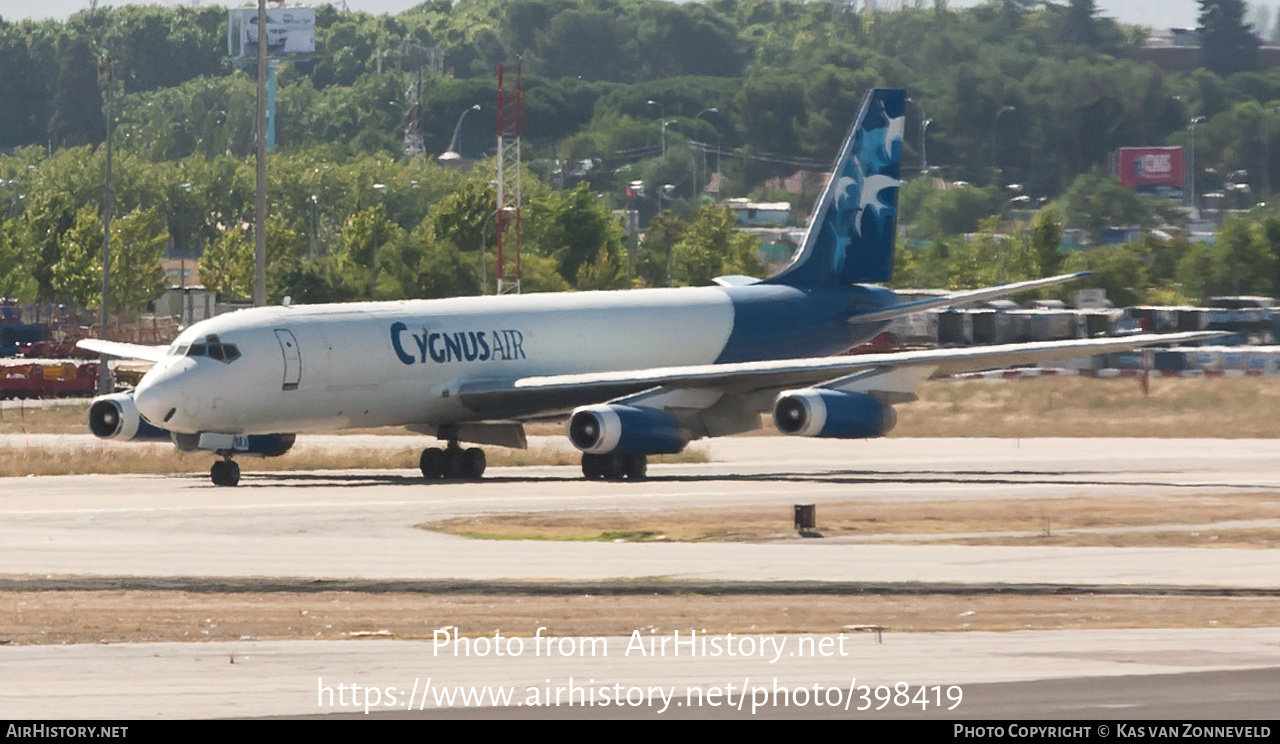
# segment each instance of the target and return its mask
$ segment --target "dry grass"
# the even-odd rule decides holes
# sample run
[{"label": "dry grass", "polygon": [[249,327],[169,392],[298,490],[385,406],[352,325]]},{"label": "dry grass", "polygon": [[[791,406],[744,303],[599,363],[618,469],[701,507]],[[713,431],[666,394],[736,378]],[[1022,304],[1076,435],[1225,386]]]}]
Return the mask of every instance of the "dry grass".
[{"label": "dry grass", "polygon": [[0,408],[0,434],[42,433],[55,434],[88,434],[87,414],[89,405],[89,401],[61,403],[44,407],[31,407],[22,401],[12,401],[13,407]]},{"label": "dry grass", "polygon": [[[919,390],[920,401],[898,406],[899,423],[891,437],[1094,437],[1272,438],[1280,435],[1280,380],[1273,378],[1151,378],[1150,396],[1143,397],[1137,379],[1041,378],[953,382],[948,380],[927,381]],[[86,433],[87,402],[40,408],[0,409],[0,433]],[[527,426],[530,435],[563,436],[563,424],[540,423]],[[331,433],[397,434],[399,429],[362,429]],[[766,415],[764,434],[775,434]]]},{"label": "dry grass", "polygon": [[[160,474],[205,472],[217,457],[210,453],[182,453],[171,444],[157,443],[106,444],[76,448],[0,448],[0,477],[94,474]],[[358,448],[325,449],[307,448],[275,458],[237,458],[242,472],[278,472],[357,469],[391,470],[398,469],[417,469],[421,448],[378,449]],[[543,446],[524,450],[486,448],[488,467],[578,465],[582,454],[572,449]],[[709,459],[704,449],[692,447],[679,454],[651,458],[652,462],[705,462]]]},{"label": "dry grass", "polygon": [[[823,503],[817,510],[817,528],[826,537],[875,536],[894,542],[894,536],[926,535],[938,538],[935,542],[990,545],[1141,546],[1280,548],[1280,528],[1198,529],[1194,526],[1241,520],[1280,519],[1280,493],[1147,497],[1135,496],[1032,500],[944,501],[893,503]],[[738,506],[731,509],[713,508],[647,512],[591,511],[559,513],[500,514],[452,519],[420,525],[426,529],[476,538],[609,541],[756,541],[794,538],[791,509],[777,506],[759,507]],[[1077,529],[1101,529],[1107,532],[1068,532]]]},{"label": "dry grass", "polygon": [[[1091,437],[1268,438],[1280,436],[1280,380],[1269,378],[1153,378],[1150,396],[1144,397],[1133,379],[1036,378],[995,381],[930,381],[921,387],[919,401],[897,407],[899,422],[893,437]],[[0,476],[106,473],[173,473],[205,471],[212,457],[206,454],[183,455],[164,444],[86,447],[76,450],[0,449]],[[361,450],[297,453],[269,460],[243,459],[240,466],[247,472],[361,468],[384,469],[416,468],[418,451],[408,448],[396,451]],[[0,434],[84,434],[87,403],[35,408],[0,409]],[[491,466],[576,465],[580,455],[569,449],[546,447],[524,451],[487,448]],[[657,458],[655,462],[706,462],[706,452],[695,447],[673,458]],[[563,425],[534,423],[527,429],[531,435],[563,435]],[[400,430],[375,429],[347,433],[396,433]],[[776,434],[765,415],[766,427],[757,433]]]},{"label": "dry grass", "polygon": [[1280,380],[1273,378],[1151,378],[1149,396],[1143,396],[1137,379],[1064,378],[959,381],[932,381],[920,387],[920,401],[898,407],[899,422],[891,437],[1096,437],[1273,438],[1280,435]]},{"label": "dry grass", "polygon": [[[838,632],[846,625],[880,625],[892,631],[988,631],[1150,627],[1271,627],[1280,615],[1280,599],[1247,597],[1111,596],[906,595],[598,596],[515,596],[328,593],[308,594],[195,594],[155,591],[37,591],[0,593],[0,643],[36,644],[317,639],[337,640],[370,633],[404,639],[431,639],[435,629],[454,625],[462,635],[490,635],[498,628],[506,635],[530,636],[541,625],[554,635],[626,635],[641,623],[660,632],[694,629],[711,633]],[[872,637],[853,641],[875,643]]]}]

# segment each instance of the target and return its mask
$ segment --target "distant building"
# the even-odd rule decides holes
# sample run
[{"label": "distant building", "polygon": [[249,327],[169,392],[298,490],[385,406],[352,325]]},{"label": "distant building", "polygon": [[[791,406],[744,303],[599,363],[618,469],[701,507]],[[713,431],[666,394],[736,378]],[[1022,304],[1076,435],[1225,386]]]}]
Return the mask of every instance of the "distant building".
[{"label": "distant building", "polygon": [[782,226],[793,224],[791,205],[786,202],[762,202],[754,201],[744,198],[727,199],[725,203],[733,213],[738,224],[747,227]]}]

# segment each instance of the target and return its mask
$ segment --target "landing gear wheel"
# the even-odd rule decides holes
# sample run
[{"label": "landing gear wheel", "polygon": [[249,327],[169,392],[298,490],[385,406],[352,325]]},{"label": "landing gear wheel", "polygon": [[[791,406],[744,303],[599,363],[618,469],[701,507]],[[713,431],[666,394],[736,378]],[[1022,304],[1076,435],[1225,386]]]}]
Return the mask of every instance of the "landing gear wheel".
[{"label": "landing gear wheel", "polygon": [[637,481],[646,479],[647,475],[647,456],[642,454],[635,454],[627,456],[626,477],[630,480]]},{"label": "landing gear wheel", "polygon": [[585,453],[582,455],[581,466],[584,477],[589,480],[595,480],[603,478],[605,475],[604,470],[603,457],[595,454]]},{"label": "landing gear wheel", "polygon": [[455,447],[450,447],[444,450],[444,460],[443,477],[448,480],[462,479],[465,475],[464,466],[464,451]]},{"label": "landing gear wheel", "polygon": [[627,472],[630,456],[617,453],[612,453],[604,456],[604,479],[612,481],[619,481],[623,479]]},{"label": "landing gear wheel", "polygon": [[462,473],[465,478],[477,480],[481,479],[486,468],[486,457],[484,451],[479,448],[470,448],[462,452]]},{"label": "landing gear wheel", "polygon": [[237,463],[233,460],[215,461],[210,470],[211,479],[214,485],[219,486],[233,487],[238,484],[240,476],[240,469]]},{"label": "landing gear wheel", "polygon": [[428,448],[423,450],[421,455],[419,464],[423,477],[428,480],[438,480],[443,476],[445,463],[445,452],[439,448]]}]

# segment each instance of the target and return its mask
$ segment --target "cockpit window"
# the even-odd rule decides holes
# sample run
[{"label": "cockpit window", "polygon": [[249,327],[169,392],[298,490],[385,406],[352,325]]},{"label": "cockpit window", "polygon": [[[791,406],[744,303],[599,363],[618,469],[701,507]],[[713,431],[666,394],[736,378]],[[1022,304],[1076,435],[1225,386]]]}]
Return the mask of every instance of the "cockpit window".
[{"label": "cockpit window", "polygon": [[170,348],[168,354],[170,356],[185,356],[188,349],[188,345],[180,345],[175,342]]},{"label": "cockpit window", "polygon": [[224,343],[214,334],[209,334],[203,341],[193,343],[186,355],[190,357],[206,356],[229,364],[241,356],[237,346],[229,343]]}]

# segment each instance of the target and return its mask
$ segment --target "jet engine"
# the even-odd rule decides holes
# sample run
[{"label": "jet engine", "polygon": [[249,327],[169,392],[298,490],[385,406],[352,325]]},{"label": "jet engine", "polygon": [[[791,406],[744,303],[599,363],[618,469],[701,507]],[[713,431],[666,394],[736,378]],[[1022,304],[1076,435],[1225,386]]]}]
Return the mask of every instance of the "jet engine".
[{"label": "jet engine", "polygon": [[595,405],[576,409],[569,420],[568,435],[573,446],[588,454],[667,454],[680,452],[688,442],[681,434],[677,419],[664,411],[620,405]]},{"label": "jet engine", "polygon": [[812,388],[782,392],[776,399],[773,414],[775,425],[782,434],[826,438],[874,438],[888,433],[896,425],[896,414],[893,407],[868,394]]},{"label": "jet engine", "polygon": [[119,393],[98,397],[92,401],[89,411],[89,426],[92,433],[99,438],[132,441],[170,441],[170,432],[150,424],[142,419],[136,407],[132,393]]}]

